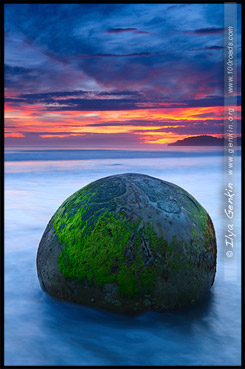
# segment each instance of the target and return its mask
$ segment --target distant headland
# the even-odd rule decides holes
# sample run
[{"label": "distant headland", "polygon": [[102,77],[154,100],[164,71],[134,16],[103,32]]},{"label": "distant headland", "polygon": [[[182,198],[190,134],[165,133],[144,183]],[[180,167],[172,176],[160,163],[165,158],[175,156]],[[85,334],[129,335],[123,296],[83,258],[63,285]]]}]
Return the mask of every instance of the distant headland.
[{"label": "distant headland", "polygon": [[[173,143],[169,143],[168,146],[223,146],[224,144],[224,137],[222,138],[218,138],[213,136],[207,135],[199,135],[201,136],[188,137],[182,140],[177,140],[177,141]],[[236,142],[237,146],[241,146],[241,137],[237,137]]]}]

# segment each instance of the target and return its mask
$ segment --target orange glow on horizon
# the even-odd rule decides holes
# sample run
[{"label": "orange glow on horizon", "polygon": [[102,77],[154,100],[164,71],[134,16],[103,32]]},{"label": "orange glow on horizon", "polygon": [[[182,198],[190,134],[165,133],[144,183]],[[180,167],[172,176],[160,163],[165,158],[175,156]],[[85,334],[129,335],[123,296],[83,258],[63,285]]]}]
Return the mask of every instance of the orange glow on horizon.
[{"label": "orange glow on horizon", "polygon": [[[151,144],[166,144],[170,143],[175,142],[178,140],[182,140],[189,137],[195,137],[200,136],[200,134],[198,135],[184,134],[180,135],[176,135],[175,133],[171,132],[166,132],[168,133],[164,133],[157,135],[156,135],[153,133],[148,133],[150,137],[150,135],[154,135],[156,137],[151,138],[146,136],[143,138],[144,142],[144,143]],[[217,137],[217,138],[225,136],[222,134],[212,134],[213,137]]]},{"label": "orange glow on horizon", "polygon": [[[129,134],[138,136],[141,142],[149,144],[163,144],[172,142],[192,136],[196,136],[201,134],[194,134],[176,133],[172,130],[182,127],[183,129],[190,122],[188,126],[202,123],[204,126],[203,132],[207,131],[206,127],[209,121],[214,119],[222,124],[224,120],[224,110],[223,106],[208,107],[176,108],[178,107],[116,111],[50,111],[44,110],[44,105],[40,104],[29,106],[24,105],[13,107],[5,103],[5,137],[22,138],[27,134],[36,132],[38,136],[47,140],[55,137],[60,138],[85,135],[86,133],[91,134]],[[165,132],[156,132],[162,129],[170,130]],[[234,107],[238,112],[241,107]],[[217,133],[212,135],[218,137]],[[145,120],[147,124],[143,124]]]},{"label": "orange glow on horizon", "polygon": [[15,132],[13,133],[5,133],[5,137],[15,137],[13,138],[26,137],[21,133]]}]

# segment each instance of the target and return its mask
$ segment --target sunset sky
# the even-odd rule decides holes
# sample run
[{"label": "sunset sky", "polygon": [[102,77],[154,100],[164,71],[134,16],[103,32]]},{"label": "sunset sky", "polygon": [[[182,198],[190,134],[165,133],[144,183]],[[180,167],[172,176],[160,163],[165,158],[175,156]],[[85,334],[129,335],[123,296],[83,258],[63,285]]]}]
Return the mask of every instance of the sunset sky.
[{"label": "sunset sky", "polygon": [[[143,148],[158,149],[166,144],[189,136],[205,134],[223,137],[224,130],[224,4],[18,4],[5,4],[5,142],[6,146],[33,146],[37,148],[45,146],[87,148]],[[240,47],[238,47],[238,97],[240,94]],[[238,18],[238,45],[240,45],[240,23]]]}]

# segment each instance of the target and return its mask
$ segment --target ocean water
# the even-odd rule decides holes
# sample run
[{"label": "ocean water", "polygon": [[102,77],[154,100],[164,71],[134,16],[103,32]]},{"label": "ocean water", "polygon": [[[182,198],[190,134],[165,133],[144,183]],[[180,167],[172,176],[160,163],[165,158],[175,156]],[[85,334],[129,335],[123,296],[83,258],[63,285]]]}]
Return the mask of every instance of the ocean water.
[{"label": "ocean water", "polygon": [[[127,365],[241,365],[241,338],[240,227],[240,156],[236,161],[237,174],[236,187],[237,208],[236,213],[234,256],[229,262],[225,259],[224,232],[224,165],[223,152],[219,150],[199,150],[184,148],[179,150],[170,149],[163,152],[78,151],[30,151],[8,150],[5,155],[5,199],[4,316],[4,359],[5,365],[27,366],[31,365],[52,366]],[[63,201],[74,192],[94,180],[110,175],[129,172],[146,174],[172,182],[182,187],[192,194],[206,209],[212,218],[217,236],[218,252],[217,272],[215,282],[206,300],[192,307],[170,313],[159,313],[149,312],[134,317],[114,314],[56,300],[42,291],[39,284],[36,271],[36,255],[39,242],[47,224],[53,214]],[[233,277],[224,278],[230,272]]]}]

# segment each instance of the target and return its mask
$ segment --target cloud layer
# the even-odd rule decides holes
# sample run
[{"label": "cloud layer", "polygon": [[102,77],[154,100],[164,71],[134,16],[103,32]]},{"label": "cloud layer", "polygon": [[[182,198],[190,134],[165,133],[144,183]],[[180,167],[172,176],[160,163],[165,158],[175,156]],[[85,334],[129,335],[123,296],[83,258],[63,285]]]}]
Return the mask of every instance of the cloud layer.
[{"label": "cloud layer", "polygon": [[[50,144],[92,146],[97,147],[138,147],[160,145],[193,135],[208,134],[219,136],[223,134],[224,72],[224,4],[153,4],[63,4],[5,4],[5,128],[7,144],[30,144],[31,141],[37,145]],[[238,88],[237,95],[240,95],[240,33],[237,31],[238,43]]]}]

